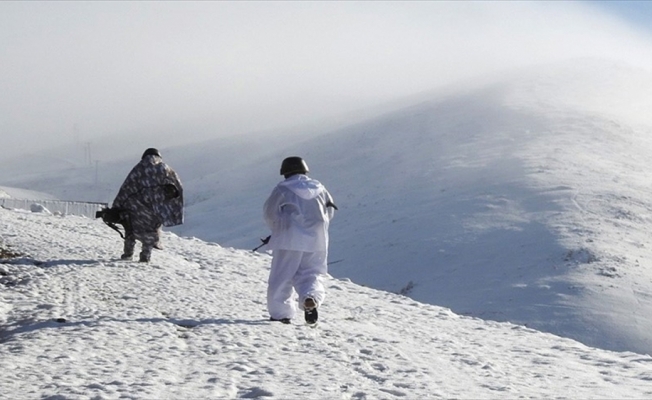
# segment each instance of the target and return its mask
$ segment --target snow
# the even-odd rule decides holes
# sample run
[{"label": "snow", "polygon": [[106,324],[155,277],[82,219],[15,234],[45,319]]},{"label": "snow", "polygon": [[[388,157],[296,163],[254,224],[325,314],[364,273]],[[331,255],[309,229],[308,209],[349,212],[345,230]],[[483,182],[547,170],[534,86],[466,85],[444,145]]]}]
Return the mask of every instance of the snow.
[{"label": "snow", "polygon": [[[284,155],[304,155],[315,177],[328,187],[340,209],[331,225],[330,271],[334,276],[379,289],[406,294],[417,301],[448,307],[459,314],[514,323],[576,339],[590,346],[652,355],[652,307],[652,258],[648,246],[652,183],[648,172],[652,167],[652,118],[639,110],[650,109],[651,72],[603,60],[576,60],[568,63],[506,74],[491,82],[439,94],[427,93],[421,100],[372,119],[296,143],[272,146],[268,152],[253,152],[232,165],[230,153],[219,151],[219,140],[175,160],[190,194],[186,223],[174,232],[240,248],[253,248],[258,238],[267,235],[258,210],[278,178],[278,167]],[[207,160],[210,154],[223,161],[195,170],[196,159]]]},{"label": "snow", "polygon": [[30,200],[53,200],[56,198],[52,195],[47,193],[17,188],[0,186],[0,199],[7,198],[21,199]]},{"label": "snow", "polygon": [[[305,135],[276,132],[166,147],[164,142],[151,141],[145,147],[160,147],[164,158],[182,177],[186,202],[186,222],[170,232],[244,250],[255,248],[268,233],[262,218],[262,204],[280,178],[278,172],[282,158],[291,155],[305,156],[313,176],[327,186],[339,208],[331,225],[330,272],[336,278],[392,293],[402,293],[421,303],[450,308],[455,314],[514,324],[576,340],[587,346],[615,351],[652,355],[652,256],[649,245],[649,226],[652,221],[652,160],[652,118],[646,110],[651,109],[652,72],[610,61],[584,59],[507,73],[493,79],[405,100],[400,107],[346,127]],[[0,167],[0,183],[9,187],[27,188],[68,200],[110,202],[144,148],[133,148],[112,136],[105,142],[93,142],[95,163],[89,163],[83,148],[65,147],[8,162]]]},{"label": "snow", "polygon": [[120,237],[98,220],[72,216],[60,216],[0,209],[0,235],[3,247],[23,255],[0,263],[0,386],[3,398],[108,398],[341,398],[345,399],[444,398],[649,398],[652,394],[652,357],[629,352],[614,352],[588,347],[578,342],[522,326],[457,315],[448,309],[418,302],[406,297],[357,285],[346,279],[327,278],[327,298],[320,310],[320,323],[313,329],[297,319],[290,325],[269,322],[265,307],[265,292],[270,256],[164,232],[163,249],[154,253],[151,264],[115,260],[121,249]]}]

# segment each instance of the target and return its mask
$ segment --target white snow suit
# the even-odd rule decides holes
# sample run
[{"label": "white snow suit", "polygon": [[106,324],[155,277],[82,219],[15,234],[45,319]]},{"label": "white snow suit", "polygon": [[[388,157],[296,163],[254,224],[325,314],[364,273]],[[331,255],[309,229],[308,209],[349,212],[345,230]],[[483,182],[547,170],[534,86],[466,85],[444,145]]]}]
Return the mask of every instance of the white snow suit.
[{"label": "white snow suit", "polygon": [[306,297],[312,297],[318,306],[324,301],[325,291],[320,276],[327,273],[328,231],[330,221],[334,214],[333,198],[320,182],[302,174],[298,174],[289,177],[275,187],[264,205],[264,219],[272,232],[269,245],[273,252],[273,257],[268,284],[267,301],[270,317],[274,319],[294,318],[298,305],[292,297],[295,290],[298,294],[298,298],[301,308]]}]

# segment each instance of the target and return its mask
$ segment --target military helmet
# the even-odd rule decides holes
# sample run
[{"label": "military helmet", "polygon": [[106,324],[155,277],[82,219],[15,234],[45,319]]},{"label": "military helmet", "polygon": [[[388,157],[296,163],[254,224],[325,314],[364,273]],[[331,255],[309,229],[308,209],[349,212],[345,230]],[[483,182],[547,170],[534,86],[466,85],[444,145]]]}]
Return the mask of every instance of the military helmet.
[{"label": "military helmet", "polygon": [[291,156],[293,157],[288,157],[283,160],[280,170],[280,174],[285,176],[288,175],[300,173],[301,174],[307,174],[309,171],[308,165],[306,163],[301,157],[295,156]]},{"label": "military helmet", "polygon": [[154,155],[160,157],[161,157],[161,155],[158,149],[154,148],[148,148],[143,154],[141,158],[142,159],[149,155]]}]

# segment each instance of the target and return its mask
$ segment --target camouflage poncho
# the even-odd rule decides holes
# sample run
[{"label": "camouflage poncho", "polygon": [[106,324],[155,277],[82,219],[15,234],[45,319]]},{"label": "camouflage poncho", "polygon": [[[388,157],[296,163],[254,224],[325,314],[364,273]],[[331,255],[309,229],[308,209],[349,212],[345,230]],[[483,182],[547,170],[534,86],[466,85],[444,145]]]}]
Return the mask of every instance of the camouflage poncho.
[{"label": "camouflage poncho", "polygon": [[175,171],[165,164],[160,156],[148,155],[143,158],[130,172],[121,187],[112,205],[115,208],[121,208],[129,211],[134,232],[155,231],[162,225],[167,227],[183,224],[183,191],[181,183]]}]

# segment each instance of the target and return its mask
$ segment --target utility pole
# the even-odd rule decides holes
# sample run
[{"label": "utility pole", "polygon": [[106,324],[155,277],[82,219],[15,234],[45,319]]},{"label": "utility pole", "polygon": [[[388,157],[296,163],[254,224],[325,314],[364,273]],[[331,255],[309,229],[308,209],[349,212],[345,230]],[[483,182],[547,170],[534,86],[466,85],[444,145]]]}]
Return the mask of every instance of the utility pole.
[{"label": "utility pole", "polygon": [[91,142],[85,142],[84,145],[85,157],[85,161],[88,165],[92,165],[91,148]]},{"label": "utility pole", "polygon": [[95,186],[99,186],[99,177],[98,173],[99,165],[99,160],[95,160]]}]

